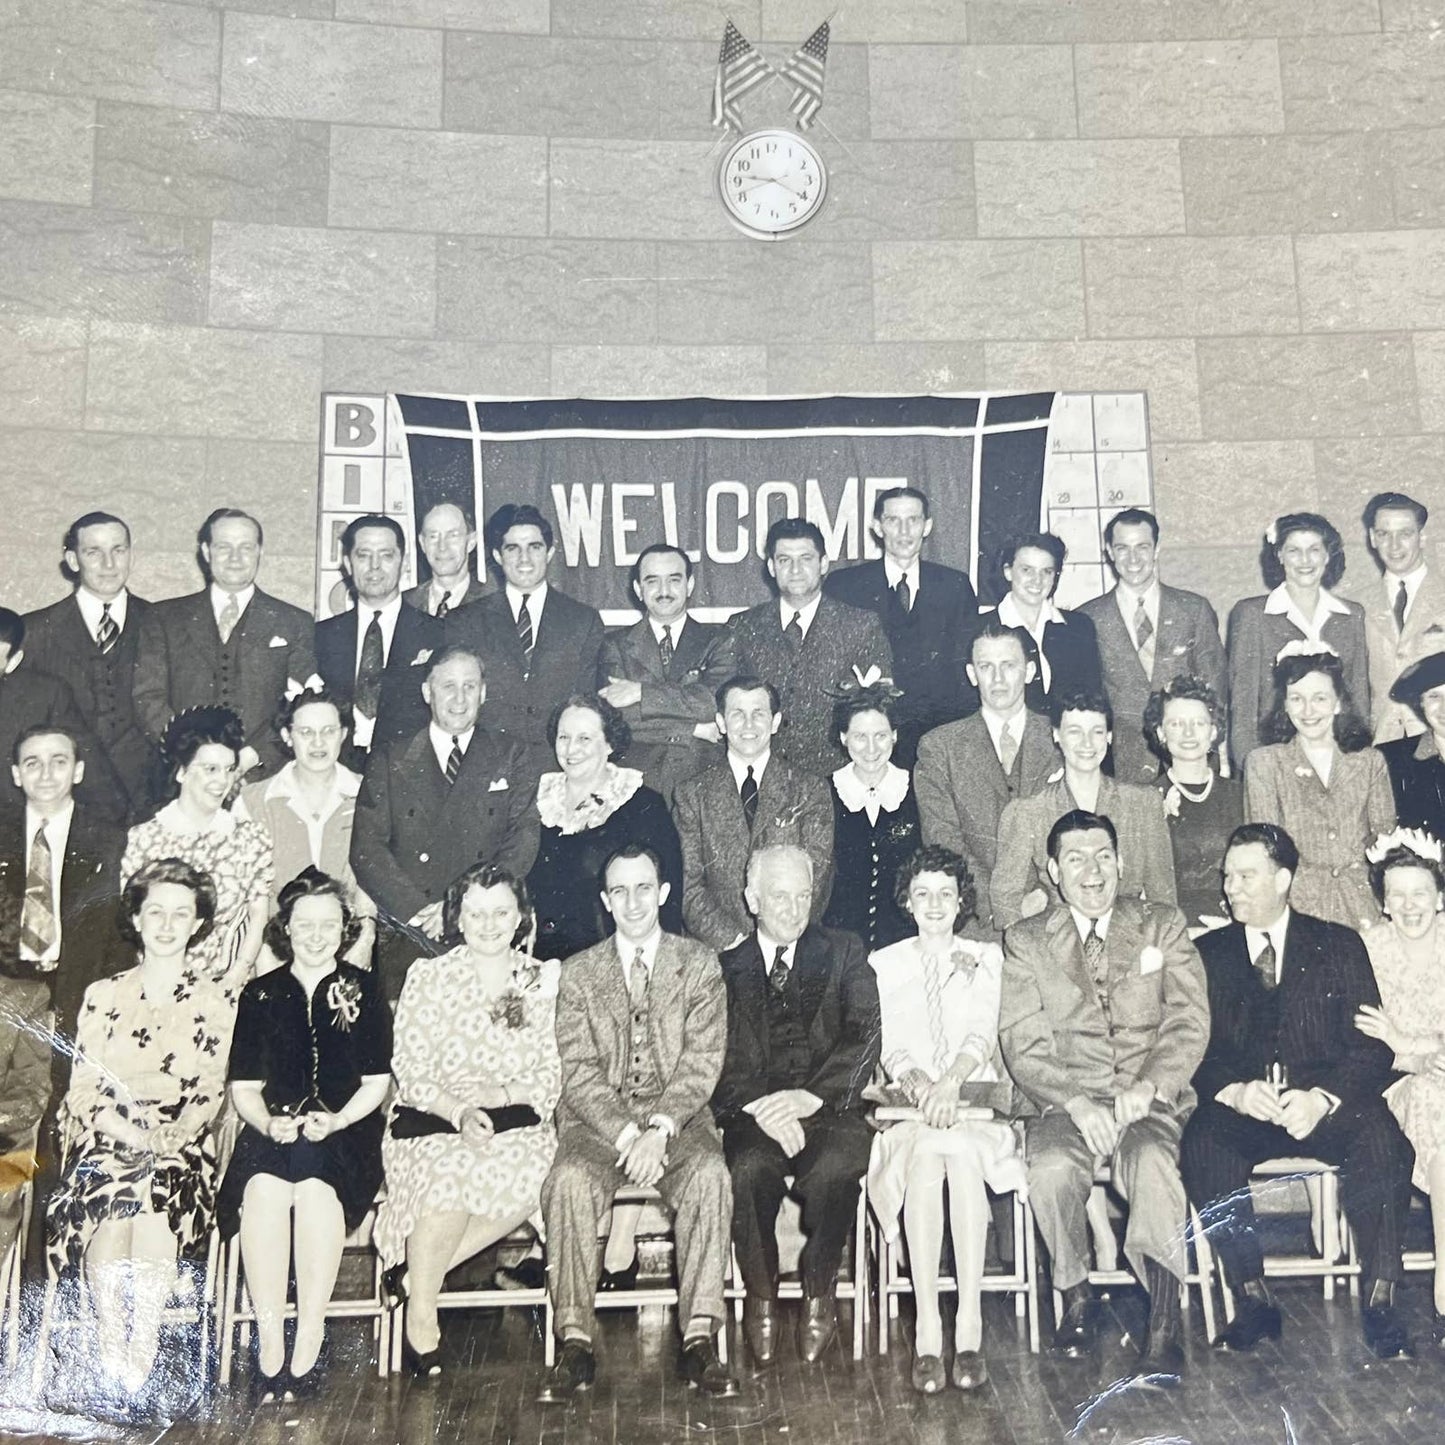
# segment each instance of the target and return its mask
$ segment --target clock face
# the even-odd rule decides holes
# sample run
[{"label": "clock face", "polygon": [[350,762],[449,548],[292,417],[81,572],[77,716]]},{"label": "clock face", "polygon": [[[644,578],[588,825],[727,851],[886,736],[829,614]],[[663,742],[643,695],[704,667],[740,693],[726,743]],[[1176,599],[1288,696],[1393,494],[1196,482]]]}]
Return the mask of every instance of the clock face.
[{"label": "clock face", "polygon": [[796,132],[785,130],[762,130],[740,137],[724,156],[718,171],[718,185],[724,206],[732,222],[750,236],[777,240],[800,229],[819,212],[826,194],[827,172],[817,150]]}]

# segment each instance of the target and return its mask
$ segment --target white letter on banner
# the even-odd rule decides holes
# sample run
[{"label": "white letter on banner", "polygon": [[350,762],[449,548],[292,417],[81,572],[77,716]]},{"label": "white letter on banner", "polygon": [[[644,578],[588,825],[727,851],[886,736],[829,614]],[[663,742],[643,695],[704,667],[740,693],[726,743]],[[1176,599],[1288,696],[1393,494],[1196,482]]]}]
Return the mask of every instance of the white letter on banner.
[{"label": "white letter on banner", "polygon": [[769,504],[773,497],[784,498],[783,516],[791,517],[799,515],[800,510],[798,492],[795,484],[788,481],[771,481],[762,483],[757,489],[755,496],[755,507],[757,516],[755,550],[759,558],[763,557],[767,531],[774,519],[770,514]]},{"label": "white letter on banner", "polygon": [[[720,563],[734,563],[742,561],[746,557],[748,549],[746,534],[742,526],[742,520],[748,516],[750,508],[750,496],[747,487],[737,481],[716,481],[708,487],[705,503],[705,550],[710,560]],[[719,499],[724,496],[734,497],[737,505],[737,522],[734,546],[723,548],[718,537],[719,521],[718,515]]]},{"label": "white letter on banner", "polygon": [[633,497],[652,499],[656,494],[654,486],[648,483],[618,482],[611,485],[612,528],[614,564],[631,566],[637,559],[637,553],[629,541],[628,534],[636,532],[639,524],[637,520],[627,516],[624,509],[626,501]]},{"label": "white letter on banner", "polygon": [[805,484],[805,516],[819,527],[823,534],[826,554],[831,559],[855,560],[858,554],[859,517],[858,512],[858,478],[849,477],[841,491],[837,516],[830,519],[825,499],[818,479],[809,477]]},{"label": "white letter on banner", "polygon": [[595,483],[587,487],[580,483],[572,483],[569,488],[553,483],[552,488],[553,504],[563,545],[565,562],[568,567],[577,566],[580,551],[585,548],[587,565],[599,566],[601,551],[604,484]]}]

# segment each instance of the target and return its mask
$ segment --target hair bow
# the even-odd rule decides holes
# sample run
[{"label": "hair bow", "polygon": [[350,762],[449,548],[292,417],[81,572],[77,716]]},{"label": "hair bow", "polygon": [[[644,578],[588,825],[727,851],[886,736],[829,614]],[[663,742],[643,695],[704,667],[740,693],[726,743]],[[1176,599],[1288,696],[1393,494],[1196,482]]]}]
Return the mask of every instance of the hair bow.
[{"label": "hair bow", "polygon": [[1424,830],[1398,828],[1389,833],[1380,835],[1365,851],[1365,858],[1372,863],[1380,863],[1393,849],[1402,848],[1420,858],[1439,864],[1445,859],[1445,852],[1440,841]]},{"label": "hair bow", "polygon": [[1278,663],[1290,657],[1297,656],[1305,657],[1322,656],[1340,657],[1338,651],[1327,643],[1310,641],[1306,639],[1296,639],[1285,644],[1276,654],[1274,662]]}]

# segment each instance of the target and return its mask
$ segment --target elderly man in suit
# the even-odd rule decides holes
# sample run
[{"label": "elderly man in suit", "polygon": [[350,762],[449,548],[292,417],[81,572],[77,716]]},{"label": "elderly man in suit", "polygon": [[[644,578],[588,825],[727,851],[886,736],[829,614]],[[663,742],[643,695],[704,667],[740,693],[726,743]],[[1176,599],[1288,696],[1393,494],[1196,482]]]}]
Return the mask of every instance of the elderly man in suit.
[{"label": "elderly man in suit", "polygon": [[418,546],[430,569],[430,577],[402,594],[407,605],[438,619],[444,619],[453,611],[486,595],[486,585],[475,575],[473,558],[477,547],[476,528],[461,507],[449,500],[432,506],[424,515],[418,533]]},{"label": "elderly man in suit", "polygon": [[817,525],[798,517],[777,519],[768,529],[764,549],[768,574],[777,585],[777,598],[734,616],[730,622],[739,670],[771,682],[780,694],[784,721],[777,747],[795,767],[827,779],[844,760],[832,722],[832,709],[841,687],[893,675],[892,651],[877,615],[843,603],[823,594],[823,581],[829,566],[822,534]]},{"label": "elderly man in suit", "polygon": [[920,742],[914,777],[924,843],[945,846],[964,856],[975,884],[980,914],[986,926],[991,918],[990,883],[997,856],[1000,819],[1011,799],[1036,795],[1061,763],[1048,719],[1027,709],[1024,695],[1035,669],[1024,634],[992,617],[984,619],[972,636],[966,675],[981,700],[978,713],[929,731]]},{"label": "elderly man in suit", "polygon": [[405,556],[405,533],[393,517],[367,514],[353,519],[341,534],[342,568],[355,595],[356,607],[316,624],[315,637],[316,666],[325,685],[337,696],[351,703],[353,711],[350,764],[359,771],[373,747],[405,740],[427,725],[428,711],[420,683],[432,654],[445,645],[445,626],[434,617],[404,605],[399,587]]},{"label": "elderly man in suit", "polygon": [[902,767],[912,767],[921,735],[966,714],[971,700],[961,684],[960,650],[978,620],[976,593],[966,573],[921,559],[921,550],[933,527],[928,496],[916,487],[902,486],[881,491],[875,499],[870,530],[883,546],[883,558],[828,572],[824,582],[824,594],[879,616],[892,651],[894,680],[903,692],[896,711],[899,738],[892,759]]},{"label": "elderly man in suit", "polygon": [[860,941],[853,934],[811,924],[813,862],[795,845],[760,846],[747,861],[746,899],[757,925],[749,938],[721,955],[729,1019],[726,1058],[712,1103],[733,1184],[733,1241],[746,1293],[743,1325],[751,1352],[760,1366],[771,1364],[776,1348],[778,1270],[776,1219],[784,1196],[790,1192],[801,1202],[805,1241],[800,1261],[805,1306],[798,1322],[798,1353],[807,1363],[816,1363],[837,1333],[835,1290],[843,1249],[849,1239],[871,1143],[862,1094],[879,1061],[881,1030],[877,982]]},{"label": "elderly man in suit", "polygon": [[[51,1095],[51,1014],[46,990],[40,982],[0,976],[0,1261],[4,1260],[18,1233],[22,1218],[24,1184],[35,1175],[37,1164],[37,1133]],[[44,1233],[37,1223],[34,1234]]]},{"label": "elderly man in suit", "polygon": [[309,614],[264,592],[255,584],[263,558],[264,538],[261,522],[244,511],[223,506],[209,515],[198,533],[200,555],[209,575],[209,585],[199,592],[153,604],[142,620],[133,681],[135,708],[148,735],[158,746],[173,715],[188,707],[211,704],[229,707],[241,717],[246,737],[239,762],[242,773],[258,765],[268,774],[286,761],[272,723],[289,685],[303,686],[316,676],[313,620]]},{"label": "elderly man in suit", "polygon": [[473,863],[488,860],[523,878],[536,857],[539,824],[520,746],[477,725],[488,690],[480,658],[462,647],[447,646],[432,655],[422,687],[430,722],[409,739],[380,746],[369,759],[357,805],[351,845],[351,863],[360,887],[377,904],[383,984],[390,999],[398,998],[408,964],[414,957],[438,952],[442,937],[442,909],[447,886]]},{"label": "elderly man in suit", "polygon": [[535,507],[507,503],[495,510],[485,527],[490,556],[502,572],[504,587],[447,615],[448,639],[474,650],[483,662],[491,693],[487,724],[492,731],[527,749],[533,779],[554,762],[545,734],[547,721],[553,710],[570,695],[594,691],[604,631],[598,611],[549,586],[546,571],[555,551],[553,527]]},{"label": "elderly man in suit", "polygon": [[1425,528],[1430,514],[1425,505],[1400,492],[1384,492],[1371,497],[1362,515],[1371,552],[1383,570],[1377,585],[1355,596],[1364,608],[1375,743],[1420,735],[1424,726],[1411,708],[1392,699],[1391,690],[1403,671],[1426,655],[1445,651],[1445,583],[1427,563]]},{"label": "elderly man in suit", "polygon": [[592,1342],[600,1222],[621,1186],[656,1188],[674,1216],[683,1376],[689,1387],[719,1398],[738,1394],[738,1384],[719,1360],[714,1340],[725,1319],[724,1286],[732,1189],[708,1102],[721,1070],[727,1033],[725,997],[716,954],[700,943],[663,932],[658,913],[668,893],[657,855],[641,841],[615,851],[603,867],[601,899],[616,923],[616,934],[565,961],[555,1020],[563,1083],[557,1111],[558,1148],[541,1196],[548,1243],[549,1285],[561,1351],[540,1395],[542,1403],[562,1403],[596,1376]]},{"label": "elderly man in suit", "polygon": [[25,616],[26,653],[32,665],[68,683],[82,717],[94,734],[124,790],[129,817],[135,821],[149,812],[159,781],[160,756],[139,721],[132,695],[139,632],[150,603],[127,590],[132,561],[131,533],[126,521],[105,511],[91,511],[75,520],[64,535],[62,550],[64,572],[76,582],[72,595]]},{"label": "elderly man in suit", "polygon": [[683,916],[688,932],[718,950],[729,948],[745,938],[753,926],[744,902],[745,869],[751,852],[770,843],[794,843],[807,852],[813,863],[813,920],[821,919],[831,892],[834,814],[828,785],[772,753],[772,742],[783,721],[777,688],[760,678],[740,675],[727,680],[717,691],[715,723],[726,744],[725,760],[678,784],[672,809],[684,856]]},{"label": "elderly man in suit", "polygon": [[1203,969],[1178,908],[1121,896],[1116,831],[1108,817],[1074,809],[1055,822],[1048,837],[1049,870],[1063,901],[1006,932],[999,1041],[1012,1079],[1039,1113],[1026,1124],[1030,1197],[1065,1306],[1053,1343],[1059,1352],[1079,1357],[1097,1340],[1088,1275],[1087,1205],[1099,1161],[1110,1161],[1113,1184],[1129,1205],[1123,1249],[1149,1299],[1149,1328],[1137,1367],[1140,1377],[1165,1386],[1176,1384],[1183,1368],[1179,1284],[1186,1272],[1185,1235],[1187,1204],[1178,1164],[1180,1133],[1196,1101],[1190,1081],[1203,1056],[1210,1026]]},{"label": "elderly man in suit", "polygon": [[1360,1007],[1381,1007],[1378,989],[1364,944],[1355,930],[1293,911],[1288,896],[1300,855],[1289,834],[1274,824],[1246,823],[1232,833],[1224,860],[1224,892],[1234,922],[1197,939],[1207,973],[1211,1022],[1209,1046],[1194,1080],[1201,1104],[1183,1133],[1182,1172],[1236,1300],[1235,1318],[1215,1343],[1221,1349],[1244,1351],[1281,1332],[1281,1315],[1269,1296],[1248,1182],[1252,1166],[1268,1158],[1305,1155],[1339,1166],[1343,1210],[1358,1243],[1362,1275],[1362,1329],[1367,1346],[1381,1359],[1408,1357],[1414,1350],[1394,1305],[1394,1288],[1402,1276],[1401,1246],[1410,1200],[1414,1153],[1381,1094],[1391,1078],[1392,1052],[1355,1025]]},{"label": "elderly man in suit", "polygon": [[1209,684],[1223,702],[1226,696],[1227,666],[1216,615],[1210,603],[1198,594],[1162,584],[1158,574],[1159,524],[1153,512],[1131,507],[1114,515],[1104,528],[1104,549],[1116,578],[1114,590],[1082,604],[1079,610],[1093,621],[1103,674],[1103,685],[1114,711],[1114,775],[1120,782],[1149,783],[1158,775],[1158,763],[1144,735],[1143,717],[1150,695],[1180,675],[1192,675]]},{"label": "elderly man in suit", "polygon": [[633,594],[644,607],[645,617],[628,630],[605,638],[598,670],[599,694],[621,711],[632,732],[628,760],[670,804],[678,782],[718,760],[715,690],[735,673],[731,635],[724,625],[698,622],[686,610],[695,584],[692,561],[683,550],[666,542],[647,546],[632,567],[630,583]]}]

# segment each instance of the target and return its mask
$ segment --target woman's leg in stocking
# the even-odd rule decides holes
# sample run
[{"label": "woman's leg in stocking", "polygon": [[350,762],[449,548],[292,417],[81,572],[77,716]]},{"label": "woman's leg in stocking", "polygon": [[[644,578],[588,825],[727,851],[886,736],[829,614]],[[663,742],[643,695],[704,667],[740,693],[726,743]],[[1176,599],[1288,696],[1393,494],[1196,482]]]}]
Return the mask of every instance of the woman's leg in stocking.
[{"label": "woman's leg in stocking", "polygon": [[343,1208],[333,1188],[319,1179],[307,1179],[295,1184],[294,1221],[297,1322],[291,1360],[292,1374],[304,1376],[315,1363],[325,1335],[325,1311],[334,1290],[346,1234]]},{"label": "woman's leg in stocking", "polygon": [[97,1227],[86,1249],[83,1266],[96,1319],[101,1370],[113,1381],[120,1382],[126,1373],[129,1324],[128,1297],[132,1248],[130,1218],[105,1221]]},{"label": "woman's leg in stocking", "polygon": [[944,1161],[920,1140],[914,1153],[905,1183],[903,1222],[907,1241],[916,1313],[915,1353],[920,1356],[942,1355],[942,1330],[938,1284],[944,1213],[943,1193]]},{"label": "woman's leg in stocking", "polygon": [[981,1287],[990,1214],[985,1188],[973,1153],[969,1151],[946,1160],[950,1222],[957,1281],[957,1309],[955,1325],[955,1349],[959,1351],[978,1351],[982,1342]]},{"label": "woman's leg in stocking", "polygon": [[128,1354],[127,1382],[133,1392],[140,1389],[154,1367],[158,1352],[163,1312],[176,1287],[178,1243],[164,1215],[143,1213],[132,1218],[132,1323]]},{"label": "woman's leg in stocking", "polygon": [[466,1235],[470,1216],[460,1210],[419,1216],[407,1243],[407,1266],[408,1300],[405,1318],[406,1338],[414,1350],[425,1355],[438,1348],[440,1333],[437,1312],[437,1299],[446,1275]]},{"label": "woman's leg in stocking", "polygon": [[254,1308],[260,1371],[273,1378],[285,1365],[284,1318],[290,1266],[294,1185],[273,1175],[256,1174],[247,1182],[243,1196],[239,1230],[239,1239],[246,1286]]}]

